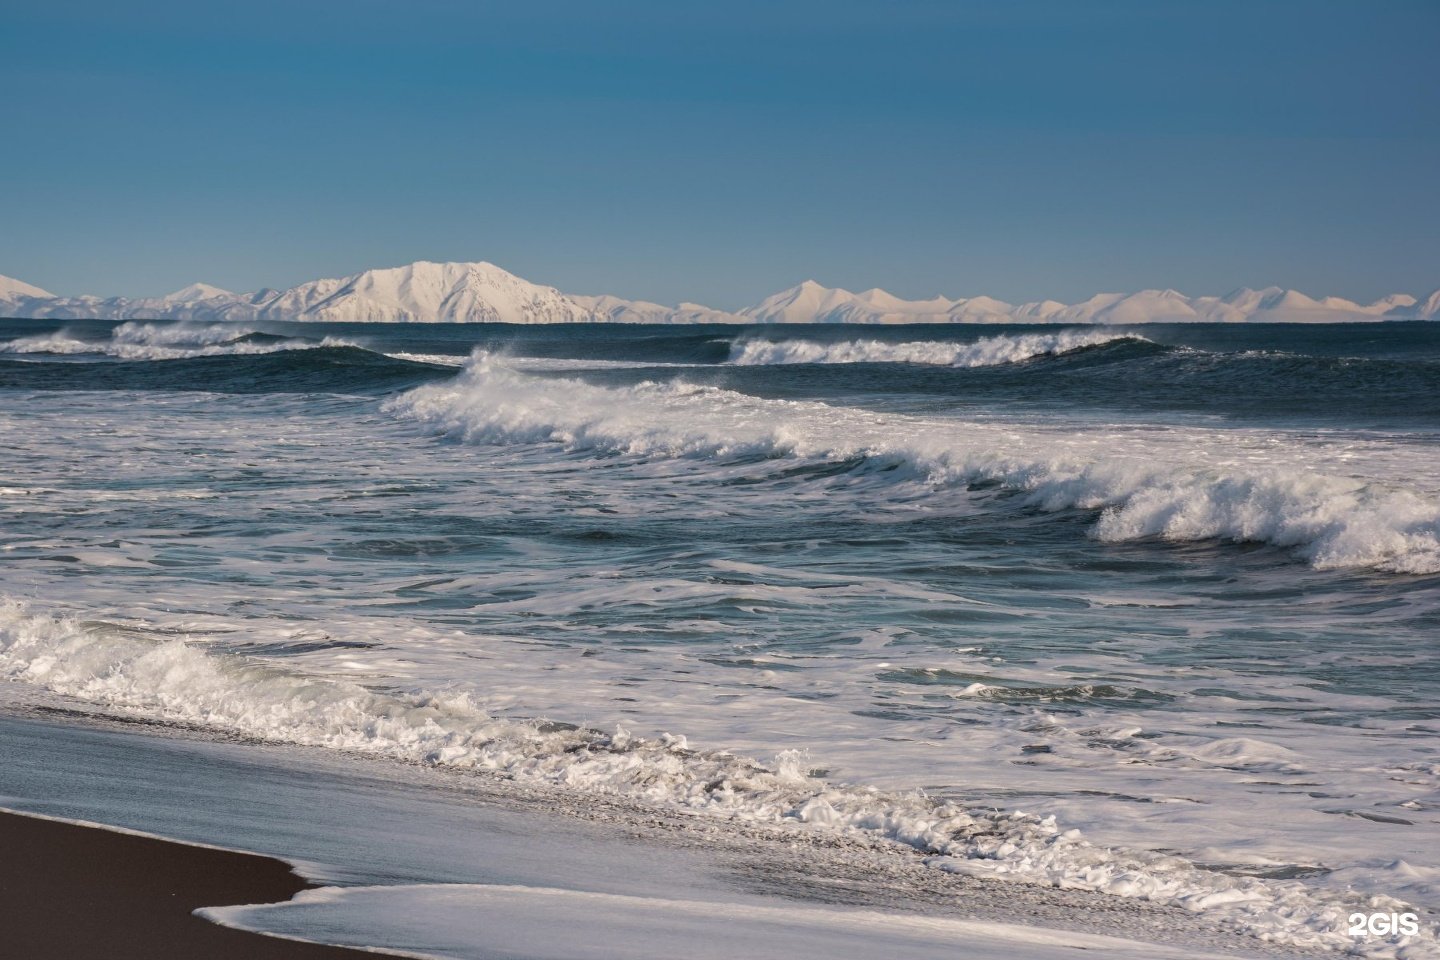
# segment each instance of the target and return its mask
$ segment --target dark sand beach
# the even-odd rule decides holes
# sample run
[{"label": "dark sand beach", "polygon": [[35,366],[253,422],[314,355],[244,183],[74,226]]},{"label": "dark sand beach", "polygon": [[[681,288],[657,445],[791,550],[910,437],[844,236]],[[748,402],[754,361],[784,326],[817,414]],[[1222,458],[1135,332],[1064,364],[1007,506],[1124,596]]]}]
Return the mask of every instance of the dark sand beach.
[{"label": "dark sand beach", "polygon": [[279,939],[221,927],[191,914],[198,907],[284,901],[310,886],[281,861],[266,857],[195,846],[16,814],[0,813],[0,908],[5,956],[30,960],[317,960],[358,960],[373,953]]}]

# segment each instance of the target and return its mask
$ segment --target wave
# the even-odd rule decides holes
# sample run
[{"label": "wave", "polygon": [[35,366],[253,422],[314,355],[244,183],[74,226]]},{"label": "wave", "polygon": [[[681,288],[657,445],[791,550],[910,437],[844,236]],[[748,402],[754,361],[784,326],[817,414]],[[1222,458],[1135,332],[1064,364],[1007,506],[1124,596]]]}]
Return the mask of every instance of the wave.
[{"label": "wave", "polygon": [[992,336],[970,343],[923,341],[894,343],[871,339],[827,343],[803,340],[742,340],[732,344],[729,363],[742,366],[792,364],[897,363],[937,365],[967,368],[1014,363],[1042,356],[1054,356],[1118,341],[1149,342],[1134,334],[1102,330],[1072,330],[1049,333]]},{"label": "wave", "polygon": [[233,343],[256,333],[255,329],[227,324],[151,323],[129,321],[114,328],[110,334],[113,341],[122,343],[152,345],[164,345],[186,347],[200,347]]},{"label": "wave", "polygon": [[[1191,411],[1253,421],[1334,422],[1338,414],[1345,422],[1372,427],[1433,427],[1440,410],[1440,363],[1430,357],[1345,357],[1275,350],[1226,350],[1223,342],[1203,348],[1129,336],[1119,331],[1075,330],[997,337],[966,344],[949,341],[884,342],[880,341],[740,340],[731,345],[726,363],[734,383],[752,383],[764,390],[766,371],[794,371],[794,384],[953,396],[962,402],[1118,410]],[[869,365],[863,376],[847,367],[861,363]]]},{"label": "wave", "polygon": [[1314,465],[1345,467],[1357,454],[1348,448],[1327,459],[1300,446],[1276,446],[1274,433],[1261,433],[1245,446],[1224,430],[1191,437],[1181,428],[1136,432],[1124,439],[1105,427],[1090,432],[881,414],[811,402],[766,399],[676,380],[611,389],[576,380],[525,377],[489,354],[477,353],[453,381],[424,386],[387,401],[386,410],[454,439],[476,443],[559,443],[569,449],[651,457],[784,458],[891,466],[887,478],[937,485],[994,485],[1012,491],[1040,511],[1099,510],[1092,536],[1111,543],[1144,539],[1253,541],[1294,549],[1316,568],[1370,568],[1408,574],[1440,573],[1440,499],[1380,480],[1322,473]]},{"label": "wave", "polygon": [[206,352],[154,362],[154,357],[93,362],[0,361],[0,387],[36,390],[102,390],[191,391],[246,394],[269,393],[342,393],[377,394],[408,388],[454,373],[454,367],[400,359],[356,347],[317,343],[302,349],[291,348]]},{"label": "wave", "polygon": [[142,323],[131,321],[116,326],[104,340],[81,339],[64,330],[53,333],[19,338],[0,344],[0,353],[64,355],[102,355],[127,360],[165,360],[234,355],[252,355],[335,346],[356,346],[348,341],[328,336],[320,340],[282,337],[261,333],[249,328],[223,324],[202,325]]},{"label": "wave", "polygon": [[1366,418],[1414,422],[1431,427],[1440,413],[1440,363],[1430,359],[1332,357],[1256,350],[1228,353],[1178,348],[1135,359],[1121,377],[1104,370],[1089,379],[1089,399],[1109,394],[1113,402],[1147,402],[1185,409],[1226,409],[1266,415],[1289,414],[1317,416],[1333,421],[1338,411],[1349,423]]},{"label": "wave", "polygon": [[[895,793],[831,782],[811,773],[800,755],[785,752],[768,762],[690,748],[683,736],[636,737],[620,727],[612,732],[492,717],[464,695],[380,692],[350,681],[303,675],[234,655],[207,652],[167,632],[102,620],[81,621],[34,612],[13,600],[0,600],[0,676],[146,717],[264,739],[499,774],[516,781],[759,825],[887,840],[926,854],[928,865],[946,871],[1035,882],[1178,905],[1271,940],[1302,947],[1350,948],[1345,921],[1353,909],[1407,909],[1391,898],[1330,894],[1296,882],[1217,873],[1171,855],[1100,848],[1047,817],[967,808],[916,793]],[[1375,945],[1394,950],[1399,940]]]}]

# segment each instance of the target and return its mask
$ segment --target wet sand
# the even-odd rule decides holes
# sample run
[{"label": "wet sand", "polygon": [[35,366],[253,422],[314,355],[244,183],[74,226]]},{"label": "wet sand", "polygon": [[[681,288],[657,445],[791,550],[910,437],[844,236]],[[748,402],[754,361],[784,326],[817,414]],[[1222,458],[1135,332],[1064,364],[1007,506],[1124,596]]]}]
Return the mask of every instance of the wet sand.
[{"label": "wet sand", "polygon": [[45,960],[375,960],[375,953],[289,941],[222,927],[191,914],[198,907],[284,901],[310,886],[283,862],[266,857],[194,846],[56,821],[0,812],[0,926],[5,956]]}]

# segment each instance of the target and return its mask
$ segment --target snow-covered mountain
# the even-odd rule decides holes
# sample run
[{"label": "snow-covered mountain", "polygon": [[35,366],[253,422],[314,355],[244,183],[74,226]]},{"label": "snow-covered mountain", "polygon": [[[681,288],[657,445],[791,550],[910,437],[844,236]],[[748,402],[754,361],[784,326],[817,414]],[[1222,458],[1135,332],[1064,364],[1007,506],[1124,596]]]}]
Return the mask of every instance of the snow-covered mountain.
[{"label": "snow-covered mountain", "polygon": [[552,287],[535,285],[489,263],[433,263],[424,261],[401,267],[366,271],[340,280],[319,280],[287,290],[258,306],[258,319],[281,319],[426,322],[499,322],[521,324],[593,321],[593,313]]},{"label": "snow-covered mountain", "polygon": [[6,276],[0,275],[0,304],[18,301],[24,299],[55,299],[55,295],[40,288]]},{"label": "snow-covered mountain", "polygon": [[6,290],[17,281],[0,280],[0,306],[5,312],[30,317],[129,319],[143,318],[218,321],[296,320],[317,321],[467,322],[543,323],[584,322],[596,319],[593,311],[552,288],[533,284],[489,263],[436,263],[421,261],[401,267],[369,270],[345,278],[316,280],[281,291],[268,289],[252,293],[238,294],[198,282],[160,298],[66,298],[28,294],[7,297]]},{"label": "snow-covered mountain", "polygon": [[739,313],[752,323],[904,323],[927,322],[1002,322],[1012,320],[1014,308],[1009,304],[986,297],[952,300],[941,297],[920,301],[906,301],[876,287],[858,294],[841,289],[824,287],[811,279],[796,286],[776,294]]},{"label": "snow-covered mountain", "polygon": [[502,322],[520,324],[576,322],[664,323],[834,323],[879,324],[943,322],[1026,322],[1124,324],[1152,322],[1326,322],[1399,319],[1440,319],[1440,289],[1420,299],[1396,293],[1364,306],[1335,296],[1315,299],[1293,290],[1244,288],[1223,296],[1190,297],[1173,290],[1146,290],[1130,294],[1106,293],[1072,305],[1049,300],[1013,305],[987,297],[906,300],[877,288],[858,293],[806,281],[734,314],[687,302],[676,307],[615,297],[567,295],[551,287],[534,284],[489,263],[435,263],[422,261],[399,267],[369,270],[344,278],[316,280],[287,289],[236,293],[198,282],[160,298],[61,297],[17,280],[0,276],[0,316],[63,319],[166,319],[206,321],[266,321]]},{"label": "snow-covered mountain", "polygon": [[174,303],[187,303],[218,299],[233,298],[238,295],[224,289],[200,282],[196,282],[162,297],[161,300]]},{"label": "snow-covered mountain", "polygon": [[676,307],[670,307],[646,301],[627,300],[609,295],[595,296],[571,295],[571,299],[593,313],[596,321],[624,323],[676,323],[683,324],[706,323],[750,323],[745,317],[693,303],[683,302]]},{"label": "snow-covered mountain", "polygon": [[1328,322],[1385,319],[1434,319],[1440,316],[1440,291],[1419,302],[1410,295],[1393,294],[1364,306],[1334,296],[1317,301],[1297,291],[1273,287],[1258,291],[1245,288],[1223,296],[1188,297],[1174,290],[1146,290],[1130,294],[1099,294],[1071,306],[1052,300],[1013,305],[987,297],[951,300],[941,297],[920,301],[905,301],[877,288],[857,294],[807,281],[739,312],[749,321],[760,323],[799,323],[1032,322],[1119,324],[1154,322]]}]

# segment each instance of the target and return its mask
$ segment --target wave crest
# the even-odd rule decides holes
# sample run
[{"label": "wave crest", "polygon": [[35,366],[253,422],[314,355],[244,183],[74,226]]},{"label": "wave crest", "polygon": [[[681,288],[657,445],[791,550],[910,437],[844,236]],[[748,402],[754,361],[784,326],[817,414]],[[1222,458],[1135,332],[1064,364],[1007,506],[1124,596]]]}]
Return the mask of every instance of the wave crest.
[{"label": "wave crest", "polygon": [[738,341],[732,345],[729,364],[736,365],[831,364],[860,363],[907,363],[967,368],[1015,363],[1042,356],[1053,356],[1119,341],[1150,342],[1136,335],[1102,330],[1072,330],[1049,333],[992,336],[970,343],[923,341],[894,343],[871,339],[827,343],[803,340],[754,340]]},{"label": "wave crest", "polygon": [[560,443],[568,449],[653,457],[788,457],[829,462],[880,461],[910,468],[889,473],[891,481],[952,485],[995,484],[1019,494],[1040,510],[1088,509],[1102,512],[1091,533],[1100,540],[1116,542],[1156,537],[1176,541],[1224,540],[1262,542],[1294,549],[1317,568],[1365,567],[1411,574],[1440,573],[1440,501],[1381,481],[1319,473],[1302,448],[1278,449],[1271,436],[1217,454],[1227,438],[1217,431],[1182,443],[1180,427],[1158,436],[1142,432],[1125,445],[1108,434],[1087,437],[1026,426],[881,415],[818,403],[767,399],[677,380],[610,389],[575,380],[527,377],[480,351],[453,381],[421,387],[386,402],[385,409],[454,439],[476,443]]},{"label": "wave crest", "polygon": [[62,329],[54,333],[17,338],[0,344],[0,353],[64,355],[103,355],[125,360],[147,361],[219,356],[268,354],[283,351],[335,346],[356,346],[348,341],[328,336],[320,340],[280,337],[259,333],[251,328],[224,324],[148,323],[132,321],[117,325],[106,340],[83,340]]}]

